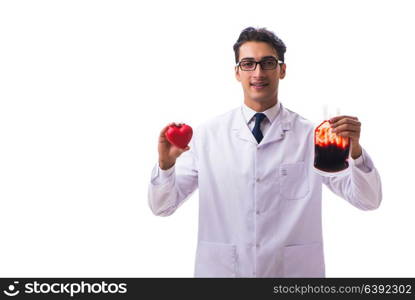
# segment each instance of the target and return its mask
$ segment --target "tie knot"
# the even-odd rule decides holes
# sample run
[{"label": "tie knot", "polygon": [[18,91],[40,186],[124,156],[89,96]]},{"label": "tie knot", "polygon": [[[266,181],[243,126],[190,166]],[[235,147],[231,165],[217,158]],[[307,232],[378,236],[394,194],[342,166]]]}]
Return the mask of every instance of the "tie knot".
[{"label": "tie knot", "polygon": [[254,115],[255,119],[255,125],[259,124],[263,121],[266,116],[264,113],[257,113]]}]

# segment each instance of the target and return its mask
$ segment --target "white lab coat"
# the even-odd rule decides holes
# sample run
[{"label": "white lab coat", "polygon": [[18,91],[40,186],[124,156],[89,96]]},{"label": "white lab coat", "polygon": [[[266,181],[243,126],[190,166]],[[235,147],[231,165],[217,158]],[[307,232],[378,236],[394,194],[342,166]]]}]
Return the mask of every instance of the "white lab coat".
[{"label": "white lab coat", "polygon": [[273,122],[259,145],[246,124],[240,107],[217,117],[199,127],[195,132],[190,145],[190,150],[182,154],[170,170],[162,172],[157,163],[152,172],[148,194],[150,207],[155,215],[169,216],[199,187],[199,220],[195,270],[195,277],[325,277],[325,267],[323,250],[321,204],[323,182],[331,190],[358,208],[364,210],[376,209],[380,204],[382,196],[380,177],[368,154],[363,149],[363,155],[355,161],[349,157],[350,171],[339,177],[324,177],[313,171],[314,148],[313,137],[315,125],[281,105],[281,115]]}]

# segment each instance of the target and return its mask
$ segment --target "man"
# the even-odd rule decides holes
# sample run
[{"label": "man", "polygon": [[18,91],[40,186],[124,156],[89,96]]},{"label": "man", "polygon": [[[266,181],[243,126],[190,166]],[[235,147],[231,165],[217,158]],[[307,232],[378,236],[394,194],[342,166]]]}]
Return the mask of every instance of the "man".
[{"label": "man", "polygon": [[153,169],[149,191],[149,204],[154,214],[162,216],[170,215],[199,187],[199,222],[195,272],[195,277],[325,277],[325,268],[323,250],[321,211],[322,184],[358,208],[364,210],[378,209],[382,198],[380,177],[369,156],[359,143],[361,125],[356,117],[339,116],[332,119],[331,124],[338,135],[350,138],[349,172],[342,176],[325,177],[313,170],[314,153],[313,124],[283,106],[278,100],[278,82],[286,76],[286,65],[284,61],[285,45],[277,36],[264,28],[257,29],[249,27],[242,31],[234,47],[236,63],[235,74],[244,91],[244,105],[217,117],[197,128],[187,149],[180,149],[170,144],[164,136],[168,126],[161,131],[158,144],[159,162]]}]

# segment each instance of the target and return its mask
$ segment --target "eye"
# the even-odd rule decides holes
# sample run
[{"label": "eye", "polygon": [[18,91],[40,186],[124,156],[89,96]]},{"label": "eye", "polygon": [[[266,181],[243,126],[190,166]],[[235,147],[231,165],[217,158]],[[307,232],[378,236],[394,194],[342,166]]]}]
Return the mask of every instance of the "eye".
[{"label": "eye", "polygon": [[252,67],[254,63],[249,61],[245,61],[241,63],[242,66],[247,67]]},{"label": "eye", "polygon": [[263,64],[266,66],[275,66],[276,64],[276,62],[275,61],[270,59],[271,60],[267,60],[263,61]]}]

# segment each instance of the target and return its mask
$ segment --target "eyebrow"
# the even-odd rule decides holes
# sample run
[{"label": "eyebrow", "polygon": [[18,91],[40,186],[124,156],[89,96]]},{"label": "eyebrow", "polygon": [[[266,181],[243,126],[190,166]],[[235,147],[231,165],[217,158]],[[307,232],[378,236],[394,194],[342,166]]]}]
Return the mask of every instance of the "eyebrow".
[{"label": "eyebrow", "polygon": [[[265,56],[261,58],[261,60],[269,58],[273,58],[278,60],[278,58],[274,56]],[[245,57],[240,60],[249,60],[247,59],[251,60],[253,60],[256,58],[252,57]]]}]

